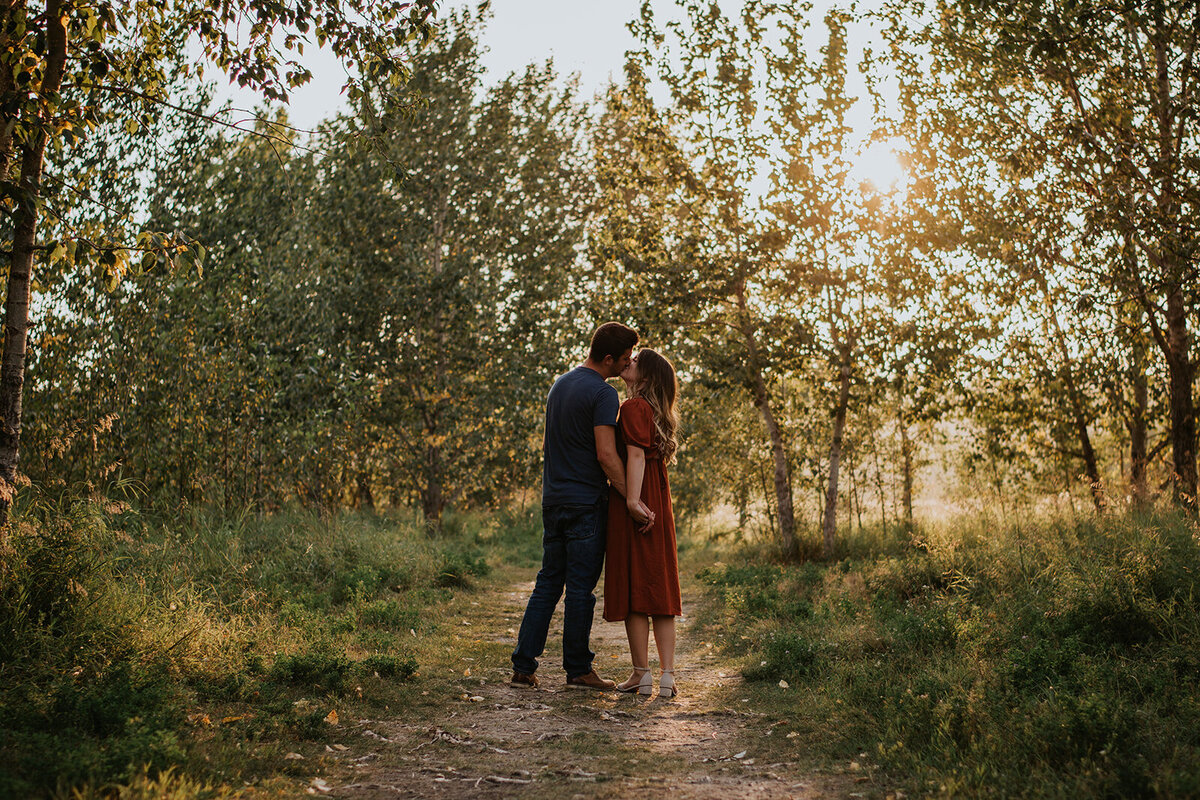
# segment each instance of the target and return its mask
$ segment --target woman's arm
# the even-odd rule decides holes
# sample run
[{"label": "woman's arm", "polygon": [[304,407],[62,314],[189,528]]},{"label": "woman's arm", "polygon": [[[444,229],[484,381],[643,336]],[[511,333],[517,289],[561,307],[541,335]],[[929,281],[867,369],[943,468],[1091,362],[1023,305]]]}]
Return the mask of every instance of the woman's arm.
[{"label": "woman's arm", "polygon": [[645,471],[645,453],[643,448],[628,444],[627,449],[626,474],[626,503],[631,514],[637,519],[641,516],[641,509],[645,507],[641,502],[641,493]]}]

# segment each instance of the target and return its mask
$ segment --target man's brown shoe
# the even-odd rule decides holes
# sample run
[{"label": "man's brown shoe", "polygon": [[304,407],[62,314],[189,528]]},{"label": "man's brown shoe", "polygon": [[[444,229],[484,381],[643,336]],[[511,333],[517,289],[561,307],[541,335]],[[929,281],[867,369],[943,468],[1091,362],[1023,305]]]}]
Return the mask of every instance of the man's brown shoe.
[{"label": "man's brown shoe", "polygon": [[607,691],[616,689],[616,682],[611,680],[600,678],[594,670],[586,674],[567,679],[566,684],[567,688],[580,688],[593,689]]},{"label": "man's brown shoe", "polygon": [[510,686],[517,687],[538,688],[539,682],[535,675],[522,673],[514,671],[510,680]]}]

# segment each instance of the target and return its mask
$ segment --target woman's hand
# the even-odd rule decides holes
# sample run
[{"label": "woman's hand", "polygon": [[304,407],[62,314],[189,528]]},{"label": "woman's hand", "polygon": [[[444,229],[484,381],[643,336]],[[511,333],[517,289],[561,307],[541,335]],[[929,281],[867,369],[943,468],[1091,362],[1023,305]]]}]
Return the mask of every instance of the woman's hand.
[{"label": "woman's hand", "polygon": [[627,501],[627,508],[631,516],[634,520],[637,526],[638,531],[644,533],[648,532],[652,526],[656,518],[654,512],[649,509],[644,502],[639,499],[635,501]]}]

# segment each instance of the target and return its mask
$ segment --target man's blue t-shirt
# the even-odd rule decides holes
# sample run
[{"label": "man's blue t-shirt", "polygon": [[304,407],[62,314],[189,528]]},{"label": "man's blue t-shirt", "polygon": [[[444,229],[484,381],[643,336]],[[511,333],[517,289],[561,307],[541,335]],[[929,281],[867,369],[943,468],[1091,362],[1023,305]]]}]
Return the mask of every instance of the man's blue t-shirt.
[{"label": "man's blue t-shirt", "polygon": [[581,365],[557,379],[551,389],[547,399],[543,479],[543,505],[578,504],[593,504],[607,492],[607,478],[597,458],[594,427],[605,425],[615,426],[619,409],[619,394],[594,370]]}]

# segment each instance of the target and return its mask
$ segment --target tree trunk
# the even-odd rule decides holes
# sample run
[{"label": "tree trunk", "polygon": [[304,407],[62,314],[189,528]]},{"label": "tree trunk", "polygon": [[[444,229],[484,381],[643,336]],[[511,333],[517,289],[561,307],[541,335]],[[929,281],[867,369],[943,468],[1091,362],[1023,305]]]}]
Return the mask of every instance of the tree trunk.
[{"label": "tree trunk", "polygon": [[[21,163],[17,202],[14,211],[14,232],[5,303],[4,340],[0,364],[0,543],[6,537],[9,512],[16,488],[22,414],[23,389],[28,336],[31,275],[36,243],[38,212],[47,136],[46,126],[50,124],[48,109],[43,106],[39,111],[39,127],[21,148]],[[49,0],[46,9],[47,50],[45,71],[40,93],[42,102],[58,92],[62,81],[67,49],[66,30],[61,18],[59,0]]]},{"label": "tree trunk", "polygon": [[743,322],[739,329],[748,352],[747,371],[750,379],[754,405],[758,410],[770,437],[774,471],[774,488],[776,497],[781,547],[785,558],[794,558],[799,550],[795,534],[795,522],[791,484],[786,450],[781,427],[774,413],[759,361],[757,341],[752,328],[745,322],[749,316],[743,287],[738,286],[736,297]]},{"label": "tree trunk", "polygon": [[1194,513],[1197,509],[1196,419],[1193,393],[1194,367],[1190,360],[1189,337],[1187,327],[1187,311],[1181,286],[1176,285],[1168,292],[1166,313],[1168,350],[1167,359],[1170,393],[1171,433],[1174,480],[1173,498],[1176,504]]},{"label": "tree trunk", "polygon": [[838,474],[842,448],[845,422],[848,405],[850,382],[850,353],[848,345],[842,349],[839,373],[839,387],[837,404],[833,416],[833,428],[829,459],[829,474],[822,527],[823,541],[823,556],[827,561],[833,557],[836,531],[836,511],[838,492]]},{"label": "tree trunk", "polygon": [[[442,306],[438,303],[433,310],[432,331],[435,344],[433,355],[435,372],[435,390],[428,395],[429,406],[424,415],[426,448],[425,469],[425,486],[422,492],[422,509],[426,524],[433,530],[440,530],[442,513],[445,506],[442,448],[441,421],[441,410],[447,395],[446,391],[448,330],[446,330]],[[433,214],[429,255],[431,273],[440,279],[444,271],[443,250],[445,243],[445,224],[448,208],[448,192],[442,191],[437,198]]]},{"label": "tree trunk", "polygon": [[786,452],[781,428],[774,414],[761,373],[755,370],[752,376],[755,405],[767,428],[770,439],[774,470],[773,480],[777,507],[781,547],[786,558],[794,557],[798,551],[798,544],[795,537],[794,513]]},{"label": "tree trunk", "polygon": [[423,514],[427,525],[433,530],[440,529],[440,519],[445,503],[442,487],[441,478],[440,447],[429,445],[426,451],[426,485],[421,493]]},{"label": "tree trunk", "polygon": [[356,474],[356,504],[360,509],[375,510],[375,501],[371,490],[369,476],[365,470],[359,470]]},{"label": "tree trunk", "polygon": [[902,504],[907,526],[911,529],[913,525],[913,446],[908,433],[908,427],[901,415],[900,425],[901,439],[901,446],[903,473],[902,492]]},{"label": "tree trunk", "polygon": [[1106,505],[1101,479],[1095,454],[1090,438],[1087,419],[1081,395],[1074,378],[1074,367],[1058,317],[1057,309],[1052,299],[1045,278],[1040,276],[1040,283],[1062,364],[1062,372],[1066,386],[1076,432],[1094,506],[1097,513],[1103,513]]},{"label": "tree trunk", "polygon": [[872,444],[876,475],[876,485],[879,499],[881,519],[881,532],[886,535],[888,528],[887,524],[886,503],[885,489],[881,463],[879,453],[878,441],[876,439]]},{"label": "tree trunk", "polygon": [[1146,472],[1148,460],[1148,438],[1146,417],[1148,412],[1148,384],[1143,361],[1144,349],[1138,341],[1134,344],[1134,361],[1131,373],[1131,380],[1133,392],[1132,406],[1127,413],[1126,424],[1130,437],[1130,454],[1129,486],[1132,506],[1136,510],[1144,510],[1149,503],[1149,495]]}]

